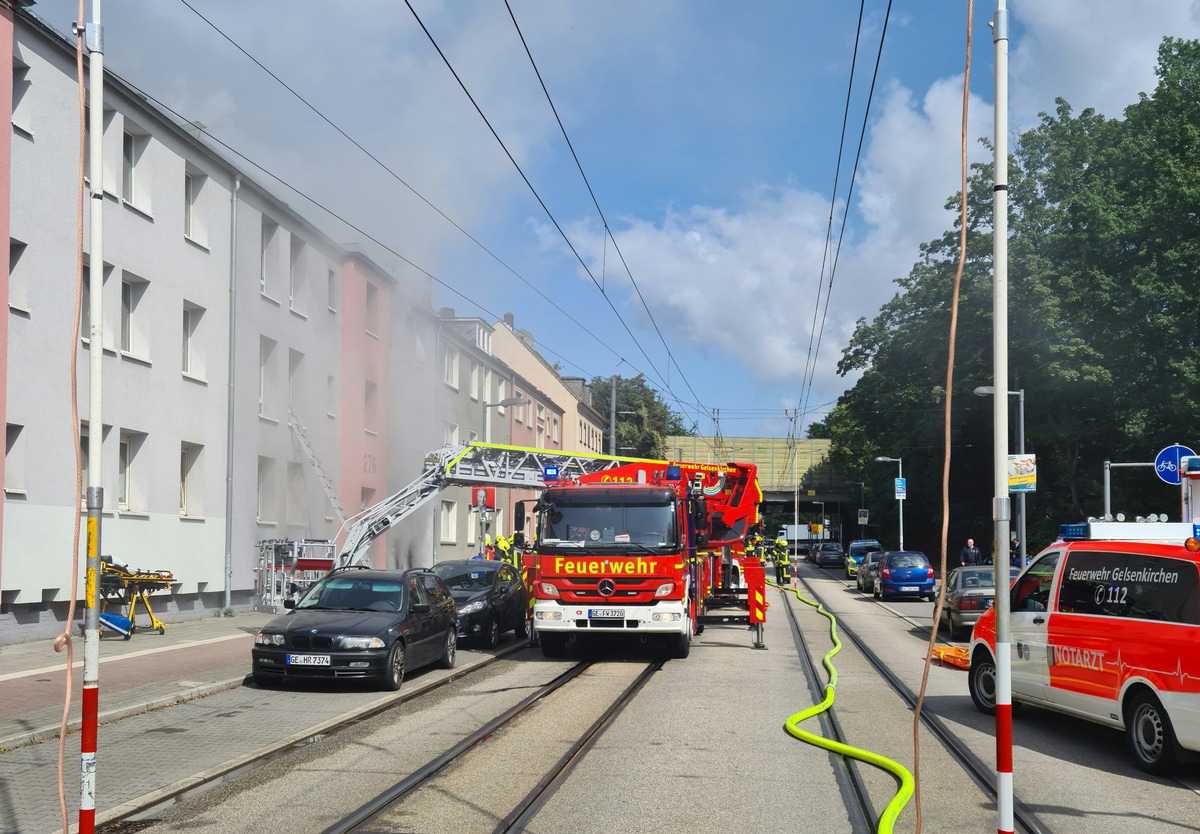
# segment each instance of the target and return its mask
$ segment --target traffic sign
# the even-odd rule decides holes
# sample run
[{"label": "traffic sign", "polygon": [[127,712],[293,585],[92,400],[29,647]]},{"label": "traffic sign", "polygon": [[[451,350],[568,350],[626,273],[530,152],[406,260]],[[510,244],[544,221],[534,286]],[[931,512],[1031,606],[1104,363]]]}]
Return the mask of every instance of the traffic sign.
[{"label": "traffic sign", "polygon": [[868,509],[863,508],[858,510],[858,525],[865,525],[869,523],[868,518],[869,514]]},{"label": "traffic sign", "polygon": [[897,500],[902,500],[906,498],[906,479],[902,478],[895,478],[895,496]]},{"label": "traffic sign", "polygon": [[1181,484],[1180,463],[1182,458],[1197,455],[1191,448],[1177,444],[1162,449],[1158,454],[1154,463],[1155,471],[1162,480],[1168,484],[1177,485]]}]

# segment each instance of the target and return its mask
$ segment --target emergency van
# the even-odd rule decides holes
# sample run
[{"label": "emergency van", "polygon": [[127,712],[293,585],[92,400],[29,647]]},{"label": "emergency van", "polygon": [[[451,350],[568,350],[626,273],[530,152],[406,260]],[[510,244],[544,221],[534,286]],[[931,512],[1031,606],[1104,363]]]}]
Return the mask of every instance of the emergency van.
[{"label": "emergency van", "polygon": [[[1200,524],[1090,522],[1063,526],[1059,540],[1040,552],[1010,587],[1011,690],[1014,704],[1027,703],[1123,730],[1136,766],[1147,772],[1166,775],[1200,748]],[[977,709],[994,714],[996,700],[995,609],[986,610],[974,627],[970,646],[969,691]]]}]

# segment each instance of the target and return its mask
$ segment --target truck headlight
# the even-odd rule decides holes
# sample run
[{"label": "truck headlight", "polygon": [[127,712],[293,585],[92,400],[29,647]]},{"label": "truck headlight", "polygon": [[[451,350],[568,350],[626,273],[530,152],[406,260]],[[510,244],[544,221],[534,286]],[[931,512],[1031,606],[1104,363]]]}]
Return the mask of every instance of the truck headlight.
[{"label": "truck headlight", "polygon": [[681,620],[682,615],[678,612],[656,612],[652,614],[652,620],[660,622],[677,622]]},{"label": "truck headlight", "polygon": [[285,644],[285,636],[282,634],[260,632],[255,635],[255,645],[276,645],[281,646]]},{"label": "truck headlight", "polygon": [[660,585],[656,590],[654,596],[657,598],[670,596],[673,592],[675,588],[675,584],[672,582],[667,582]]},{"label": "truck headlight", "polygon": [[535,619],[542,620],[562,620],[562,613],[559,611],[535,611]]},{"label": "truck headlight", "polygon": [[547,597],[559,597],[560,595],[557,588],[553,584],[546,582],[541,582],[538,586],[541,593]]}]

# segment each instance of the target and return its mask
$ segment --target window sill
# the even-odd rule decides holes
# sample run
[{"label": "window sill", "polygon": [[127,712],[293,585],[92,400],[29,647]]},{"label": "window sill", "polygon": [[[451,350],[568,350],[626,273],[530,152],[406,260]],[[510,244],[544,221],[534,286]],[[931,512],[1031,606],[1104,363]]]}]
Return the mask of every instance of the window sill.
[{"label": "window sill", "polygon": [[207,386],[207,381],[205,378],[194,375],[184,371],[182,374],[182,378],[186,380],[203,386]]},{"label": "window sill", "polygon": [[4,490],[5,497],[26,498],[28,495],[28,491],[23,488],[15,488],[5,487]]},{"label": "window sill", "polygon": [[282,305],[280,301],[269,295],[264,291],[260,290],[260,296],[263,300],[268,302],[276,306],[281,307]]},{"label": "window sill", "polygon": [[279,425],[280,422],[278,418],[271,417],[260,413],[258,416],[260,421],[268,422],[274,425]]},{"label": "window sill", "polygon": [[121,358],[128,361],[148,367],[152,367],[152,361],[148,358],[135,355],[127,351],[123,350],[120,353]]},{"label": "window sill", "polygon": [[146,220],[153,222],[154,219],[152,214],[148,211],[140,208],[130,201],[122,197],[121,200],[122,205],[127,209]]},{"label": "window sill", "polygon": [[10,312],[15,313],[26,318],[31,318],[31,310],[27,307],[9,302],[9,308]]},{"label": "window sill", "polygon": [[308,321],[308,316],[302,312],[299,311],[293,307],[289,306],[289,312],[293,315],[304,321]]},{"label": "window sill", "polygon": [[118,509],[116,517],[121,518],[148,519],[152,516],[147,512],[127,509]]},{"label": "window sill", "polygon": [[371,328],[365,328],[365,334],[370,337],[376,340],[380,340],[380,336],[374,332]]},{"label": "window sill", "polygon": [[273,527],[277,526],[277,522],[270,520],[266,520],[259,518],[255,520],[258,525]]},{"label": "window sill", "polygon": [[12,127],[14,133],[24,138],[32,140],[34,137],[32,130],[28,128],[13,122]]},{"label": "window sill", "polygon": [[199,515],[189,515],[184,513],[180,513],[180,520],[184,522],[204,523],[207,520],[205,516]]},{"label": "window sill", "polygon": [[372,429],[364,427],[364,433],[369,436],[374,437],[378,437],[378,432]]},{"label": "window sill", "polygon": [[327,309],[329,313],[333,314],[337,314],[338,310],[334,307],[332,306],[327,306]]},{"label": "window sill", "polygon": [[332,420],[336,420],[336,414],[332,412],[327,412],[326,415],[328,419]]},{"label": "window sill", "polygon": [[183,239],[188,243],[206,253],[212,253],[208,245],[195,238],[185,234]]}]

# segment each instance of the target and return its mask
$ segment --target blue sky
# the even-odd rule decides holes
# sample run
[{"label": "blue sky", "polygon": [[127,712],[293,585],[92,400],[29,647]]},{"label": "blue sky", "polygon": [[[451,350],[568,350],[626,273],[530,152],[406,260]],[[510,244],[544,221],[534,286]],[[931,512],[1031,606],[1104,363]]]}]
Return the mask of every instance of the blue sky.
[{"label": "blue sky", "polygon": [[[502,0],[411,0],[361,0],[333,4],[311,0],[189,0],[211,25],[180,0],[105,0],[105,65],[387,246],[374,257],[387,270],[412,261],[442,281],[434,303],[491,319],[510,311],[566,375],[644,375],[700,434],[787,435],[787,411],[802,408],[804,424],[820,418],[851,382],[834,371],[858,317],[872,318],[917,258],[919,244],[951,227],[945,201],[957,190],[967,2],[912,0],[892,7],[836,273],[821,272],[827,225],[840,227],[888,0],[866,0],[836,202],[831,203],[859,9],[849,2],[674,0],[509,0],[520,34]],[[1162,36],[1200,38],[1199,0],[1018,0],[1010,3],[1010,130],[1027,130],[1061,95],[1077,112],[1089,106],[1113,118],[1154,85],[1155,53]],[[969,130],[971,140],[992,134],[993,2],[975,4]],[[519,37],[523,35],[626,266],[618,258]],[[226,40],[233,40],[391,170],[383,170]],[[63,33],[77,16],[77,1],[39,0],[32,10]],[[501,147],[421,28],[422,22],[502,141]],[[322,222],[339,241],[362,241],[362,234],[331,219]],[[468,232],[486,252],[396,180],[396,176]],[[972,158],[985,159],[985,149],[972,140]],[[506,154],[511,154],[533,186],[532,192]],[[282,192],[299,209],[304,199]]]}]

